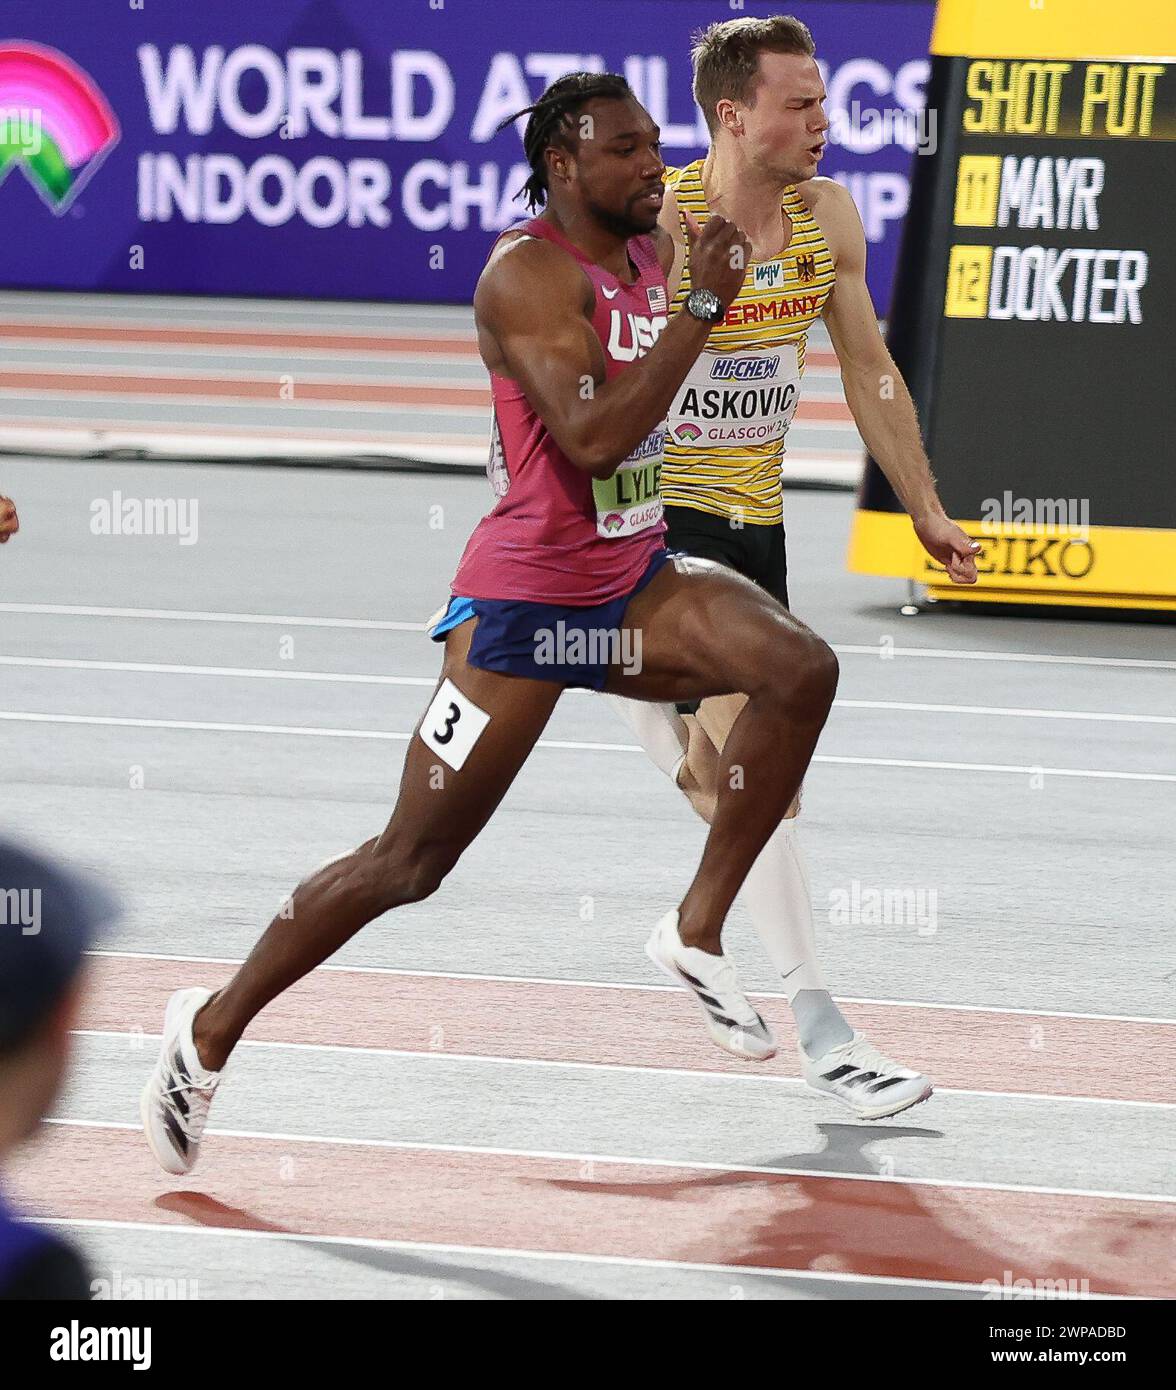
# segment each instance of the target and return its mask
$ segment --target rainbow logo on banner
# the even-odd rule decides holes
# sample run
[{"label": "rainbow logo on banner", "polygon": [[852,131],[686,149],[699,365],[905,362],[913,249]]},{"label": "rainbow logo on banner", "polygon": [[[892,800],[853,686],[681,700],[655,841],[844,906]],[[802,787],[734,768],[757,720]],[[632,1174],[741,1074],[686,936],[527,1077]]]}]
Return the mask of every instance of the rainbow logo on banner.
[{"label": "rainbow logo on banner", "polygon": [[120,138],[120,126],[101,91],[84,71],[57,50],[29,42],[0,40],[0,183],[19,165],[55,215],[65,212]]}]

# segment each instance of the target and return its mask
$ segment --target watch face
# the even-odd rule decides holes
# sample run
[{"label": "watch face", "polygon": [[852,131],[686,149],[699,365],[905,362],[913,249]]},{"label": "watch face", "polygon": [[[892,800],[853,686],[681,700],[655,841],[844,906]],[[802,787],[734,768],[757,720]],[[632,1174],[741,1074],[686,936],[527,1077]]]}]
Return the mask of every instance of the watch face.
[{"label": "watch face", "polygon": [[717,297],[712,291],[705,289],[695,289],[688,298],[687,306],[696,317],[713,321],[721,311],[721,305]]}]

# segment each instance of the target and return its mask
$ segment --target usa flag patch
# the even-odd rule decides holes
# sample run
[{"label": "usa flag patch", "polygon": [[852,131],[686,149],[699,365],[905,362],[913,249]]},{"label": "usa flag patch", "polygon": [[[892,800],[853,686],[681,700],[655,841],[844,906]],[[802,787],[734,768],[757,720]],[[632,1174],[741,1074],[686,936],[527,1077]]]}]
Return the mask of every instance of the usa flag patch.
[{"label": "usa flag patch", "polygon": [[667,312],[667,298],[665,288],[661,286],[651,286],[647,288],[647,293],[650,312],[654,314],[660,314]]}]

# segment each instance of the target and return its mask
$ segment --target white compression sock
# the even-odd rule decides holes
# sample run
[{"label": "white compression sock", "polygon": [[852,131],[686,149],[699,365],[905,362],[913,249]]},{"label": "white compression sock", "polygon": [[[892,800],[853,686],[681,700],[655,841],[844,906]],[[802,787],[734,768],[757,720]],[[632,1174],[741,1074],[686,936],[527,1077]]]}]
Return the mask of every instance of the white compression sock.
[{"label": "white compression sock", "polygon": [[642,747],[661,771],[676,782],[678,772],[685,759],[688,743],[688,731],[684,721],[672,704],[646,702],[609,694],[605,698],[635,733]]},{"label": "white compression sock", "polygon": [[[852,1030],[828,993],[817,960],[809,882],[800,850],[795,838],[795,820],[785,819],[775,831],[753,865],[742,888],[745,903],[770,960],[784,979],[786,994],[796,1020],[800,1044],[814,1058],[852,1037]],[[639,701],[610,694],[606,697],[618,715],[626,721],[651,759],[675,784],[687,752],[689,731],[673,705]]]},{"label": "white compression sock", "polygon": [[784,981],[787,999],[795,1014],[801,1046],[814,1058],[852,1037],[852,1030],[829,995],[818,964],[809,880],[796,835],[796,820],[784,819],[770,838],[748,873],[742,889],[744,901],[769,958]]}]

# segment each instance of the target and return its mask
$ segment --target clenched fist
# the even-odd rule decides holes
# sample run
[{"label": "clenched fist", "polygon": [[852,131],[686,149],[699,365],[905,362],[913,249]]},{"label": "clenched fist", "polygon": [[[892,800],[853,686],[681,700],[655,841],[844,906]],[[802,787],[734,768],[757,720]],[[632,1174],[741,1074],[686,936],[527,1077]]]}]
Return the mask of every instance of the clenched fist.
[{"label": "clenched fist", "polygon": [[691,285],[695,288],[712,290],[725,310],[737,296],[742,286],[751,257],[752,245],[740,227],[715,214],[702,229],[690,213],[685,213],[686,233],[689,244]]}]

